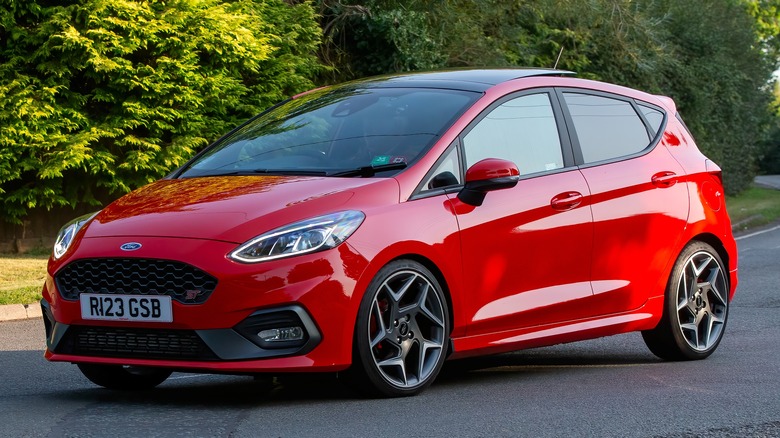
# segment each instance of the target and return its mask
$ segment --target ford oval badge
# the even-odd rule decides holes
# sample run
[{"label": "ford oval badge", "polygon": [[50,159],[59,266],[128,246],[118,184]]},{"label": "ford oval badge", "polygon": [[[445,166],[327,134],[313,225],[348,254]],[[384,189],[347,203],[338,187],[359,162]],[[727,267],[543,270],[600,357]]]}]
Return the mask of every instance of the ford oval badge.
[{"label": "ford oval badge", "polygon": [[127,242],[129,243],[125,243],[120,246],[120,249],[124,251],[134,251],[140,249],[142,246],[142,244],[137,242]]}]

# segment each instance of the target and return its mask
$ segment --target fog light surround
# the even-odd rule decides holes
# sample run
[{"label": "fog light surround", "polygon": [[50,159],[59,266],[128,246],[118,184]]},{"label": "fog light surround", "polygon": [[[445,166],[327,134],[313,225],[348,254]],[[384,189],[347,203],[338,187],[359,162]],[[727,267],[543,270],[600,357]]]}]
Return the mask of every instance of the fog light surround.
[{"label": "fog light surround", "polygon": [[256,311],[232,329],[264,350],[274,350],[280,355],[304,354],[312,350],[321,341],[321,335],[315,324],[307,312],[298,304],[270,309]]}]

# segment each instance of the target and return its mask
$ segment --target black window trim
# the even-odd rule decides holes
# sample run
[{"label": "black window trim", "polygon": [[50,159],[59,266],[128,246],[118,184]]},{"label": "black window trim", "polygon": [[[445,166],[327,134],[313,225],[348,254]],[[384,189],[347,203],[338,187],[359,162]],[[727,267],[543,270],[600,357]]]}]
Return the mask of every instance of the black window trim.
[{"label": "black window trim", "polygon": [[[660,142],[667,125],[668,115],[664,109],[657,105],[648,102],[617,94],[584,88],[570,87],[555,87],[555,92],[563,113],[566,126],[569,133],[576,163],[578,168],[587,168],[624,161],[646,155],[653,151]],[[650,141],[647,147],[635,153],[619,156],[614,158],[587,163],[585,161],[574,124],[563,94],[570,93],[590,95],[618,100],[626,102],[630,104],[639,118],[645,126]],[[652,128],[638,107],[639,103],[662,112],[663,119],[657,133],[653,136]]]},{"label": "black window trim", "polygon": [[692,139],[693,135],[685,122],[682,118],[681,114],[678,110],[675,114],[675,117],[684,128],[685,130]]},{"label": "black window trim", "polygon": [[459,180],[462,181],[465,175],[462,149],[460,146],[460,137],[457,137],[445,150],[438,158],[418,184],[408,199],[409,201],[431,197],[449,193],[455,193],[460,191],[463,187],[463,183],[446,187],[430,189],[425,188],[425,183],[434,176],[433,173],[446,158],[454,148],[457,155],[458,163]]},{"label": "black window trim", "polygon": [[[645,125],[648,131],[648,136],[652,139],[651,143],[655,142],[661,135],[665,129],[667,118],[667,113],[661,108],[656,105],[651,104],[647,102],[635,99],[632,99],[635,109]],[[660,112],[662,115],[662,120],[657,132],[653,132],[653,128],[646,116],[640,107],[645,107]]]}]

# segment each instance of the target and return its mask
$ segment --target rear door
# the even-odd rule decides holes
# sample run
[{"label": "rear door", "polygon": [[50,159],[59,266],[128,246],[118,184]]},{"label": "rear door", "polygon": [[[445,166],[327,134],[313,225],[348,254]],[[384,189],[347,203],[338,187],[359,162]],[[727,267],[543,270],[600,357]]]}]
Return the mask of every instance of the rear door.
[{"label": "rear door", "polygon": [[591,192],[591,206],[593,217],[593,248],[591,275],[594,297],[592,308],[594,314],[608,314],[638,309],[649,297],[661,295],[666,282],[664,273],[675,256],[672,251],[686,224],[689,203],[687,190],[682,169],[665,147],[661,146],[665,114],[661,108],[621,96],[578,89],[560,89],[558,93],[570,131],[576,160]]}]

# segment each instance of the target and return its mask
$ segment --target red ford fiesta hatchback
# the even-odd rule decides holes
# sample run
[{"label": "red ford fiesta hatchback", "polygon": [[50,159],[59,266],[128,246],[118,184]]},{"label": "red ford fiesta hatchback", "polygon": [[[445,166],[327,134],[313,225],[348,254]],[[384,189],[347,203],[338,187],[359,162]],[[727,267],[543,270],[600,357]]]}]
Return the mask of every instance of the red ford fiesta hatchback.
[{"label": "red ford fiesta hatchback", "polygon": [[669,360],[702,359],[714,352],[724,333],[729,304],[737,284],[737,256],[725,207],[720,168],[700,152],[670,99],[613,85],[568,77],[567,71],[514,69],[449,71],[375,78],[302,94],[268,110],[217,141],[169,177],[128,194],[96,214],[70,222],[60,232],[49,264],[42,302],[49,360],[72,362],[95,384],[117,389],[153,387],[164,381],[173,370],[230,373],[341,372],[378,394],[392,396],[417,394],[435,379],[445,359],[489,354],[640,330],[652,353]]}]

